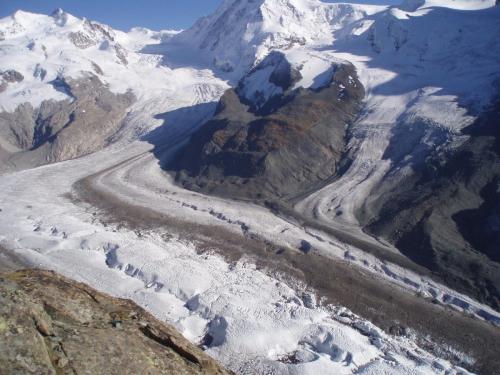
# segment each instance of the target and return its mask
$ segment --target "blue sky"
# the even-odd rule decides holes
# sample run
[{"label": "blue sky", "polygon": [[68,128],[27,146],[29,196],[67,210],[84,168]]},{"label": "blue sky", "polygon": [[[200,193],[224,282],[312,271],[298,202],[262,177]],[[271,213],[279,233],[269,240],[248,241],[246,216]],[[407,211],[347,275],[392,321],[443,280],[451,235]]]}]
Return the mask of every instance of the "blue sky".
[{"label": "blue sky", "polygon": [[[104,23],[121,30],[127,30],[134,26],[142,26],[157,30],[169,28],[176,29],[189,27],[200,16],[210,14],[223,0],[0,0],[0,17],[6,16],[18,9],[34,12],[48,14],[59,7],[79,17],[84,17]],[[346,2],[378,4],[396,4],[402,2],[398,0],[359,0],[357,1],[342,1]]]}]

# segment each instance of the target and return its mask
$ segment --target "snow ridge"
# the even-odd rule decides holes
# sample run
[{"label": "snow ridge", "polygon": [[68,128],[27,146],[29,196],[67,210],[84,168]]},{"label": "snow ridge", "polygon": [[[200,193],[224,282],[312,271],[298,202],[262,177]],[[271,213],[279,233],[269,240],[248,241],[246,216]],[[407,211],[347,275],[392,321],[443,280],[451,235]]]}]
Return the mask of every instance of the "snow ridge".
[{"label": "snow ridge", "polygon": [[187,44],[199,49],[215,67],[226,72],[234,72],[233,76],[240,76],[261,60],[272,50],[287,50],[306,45],[310,47],[330,44],[333,40],[332,31],[338,29],[351,22],[385,8],[381,7],[344,4],[329,4],[323,3],[318,0],[232,0],[224,2],[214,14],[201,19],[190,28],[173,38],[176,43]]}]

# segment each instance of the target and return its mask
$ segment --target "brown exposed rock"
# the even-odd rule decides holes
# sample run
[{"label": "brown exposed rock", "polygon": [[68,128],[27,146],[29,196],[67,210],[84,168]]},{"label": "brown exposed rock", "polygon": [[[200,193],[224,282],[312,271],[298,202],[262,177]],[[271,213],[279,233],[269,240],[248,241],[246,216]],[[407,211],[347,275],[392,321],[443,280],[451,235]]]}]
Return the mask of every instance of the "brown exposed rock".
[{"label": "brown exposed rock", "polygon": [[172,327],[159,321],[131,301],[111,297],[80,283],[75,282],[49,271],[26,270],[7,274],[0,274],[0,374],[13,374],[35,373],[40,374],[187,374],[231,374],[216,362],[186,340]]},{"label": "brown exposed rock", "polygon": [[245,96],[245,77],[237,88],[228,90],[221,98],[214,117],[195,132],[190,141],[170,163],[166,163],[166,168],[175,171],[177,180],[187,188],[225,196],[258,199],[289,199],[315,186],[336,173],[340,166],[341,156],[345,149],[346,128],[358,112],[364,93],[363,87],[357,78],[355,68],[349,64],[333,65],[329,81],[321,87],[312,89],[292,88],[301,75],[278,53],[272,53],[248,74],[248,78],[264,64],[264,68],[275,67],[269,81],[284,92],[267,99],[257,91],[251,99]]}]

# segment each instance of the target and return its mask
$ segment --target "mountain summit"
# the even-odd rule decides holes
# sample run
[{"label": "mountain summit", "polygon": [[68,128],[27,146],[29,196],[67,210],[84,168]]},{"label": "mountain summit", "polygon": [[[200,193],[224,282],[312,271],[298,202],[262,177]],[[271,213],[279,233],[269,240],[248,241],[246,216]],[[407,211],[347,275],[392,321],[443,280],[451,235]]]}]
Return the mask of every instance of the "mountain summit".
[{"label": "mountain summit", "polygon": [[217,68],[227,72],[236,71],[236,75],[245,72],[257,62],[261,60],[272,50],[286,50],[304,46],[322,46],[331,44],[333,40],[333,31],[341,28],[347,24],[386,8],[376,6],[341,4],[329,4],[316,0],[227,0],[211,15],[200,19],[190,28],[178,35],[174,40],[180,43],[187,43],[197,48],[210,59]]}]

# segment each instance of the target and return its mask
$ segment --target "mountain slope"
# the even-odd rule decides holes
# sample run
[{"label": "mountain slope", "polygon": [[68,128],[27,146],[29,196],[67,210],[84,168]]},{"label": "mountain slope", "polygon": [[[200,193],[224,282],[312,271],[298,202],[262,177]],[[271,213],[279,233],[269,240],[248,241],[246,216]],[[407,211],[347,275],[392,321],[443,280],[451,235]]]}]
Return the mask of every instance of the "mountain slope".
[{"label": "mountain slope", "polygon": [[[488,2],[430,2],[423,2],[415,9],[404,13],[397,9],[383,13],[365,33],[376,55],[369,65],[394,69],[399,75],[373,90],[374,95],[410,95],[406,108],[395,120],[384,147],[379,148],[381,162],[385,164],[371,180],[372,184],[366,192],[367,196],[354,212],[357,221],[375,235],[388,239],[414,261],[431,269],[442,276],[453,287],[471,294],[498,308],[500,293],[499,265],[495,254],[481,255],[486,251],[468,233],[467,225],[456,221],[462,211],[477,208],[484,200],[482,190],[497,179],[497,158],[489,142],[494,142],[496,125],[495,98],[500,92],[500,76],[497,59],[500,49],[495,37],[499,31],[500,12]],[[488,124],[489,141],[470,130],[484,123]],[[475,218],[481,222],[492,220],[499,211],[486,213]],[[480,238],[495,228],[486,225],[474,235]],[[352,50],[363,47],[354,40],[350,40],[351,46],[341,46]],[[397,64],[413,64],[412,68],[401,69]]]},{"label": "mountain slope", "polygon": [[177,35],[172,39],[173,43],[185,45],[197,49],[210,66],[225,72],[237,80],[257,63],[267,56],[270,51],[296,49],[302,47],[329,45],[333,39],[332,30],[341,29],[344,25],[385,8],[375,6],[343,4],[328,4],[315,0],[257,0],[253,1],[239,0],[226,0],[212,15],[200,19],[192,27]]},{"label": "mountain slope", "polygon": [[497,308],[500,304],[499,288],[500,284],[500,254],[496,245],[500,235],[498,223],[500,216],[498,185],[500,179],[499,126],[498,101],[493,108],[483,114],[462,132],[469,137],[455,149],[431,152],[424,163],[417,164],[411,173],[398,180],[396,188],[393,181],[394,174],[389,174],[384,185],[377,186],[369,205],[370,213],[364,217],[366,228],[375,235],[387,238],[411,259],[441,274],[455,288],[476,294],[479,299]]},{"label": "mountain slope", "polygon": [[[451,285],[494,306],[498,306],[499,286],[498,263],[478,254],[482,250],[465,239],[464,225],[450,232],[438,231],[439,245],[433,241],[420,243],[410,240],[411,250],[399,239],[418,230],[422,196],[414,192],[414,184],[422,170],[433,170],[436,157],[443,164],[450,163],[470,136],[465,130],[487,111],[493,97],[498,93],[499,11],[492,1],[407,1],[398,7],[368,7],[340,4],[324,4],[317,1],[227,1],[215,13],[174,38],[172,42],[198,46],[201,54],[213,59],[215,66],[227,71],[226,77],[243,76],[234,93],[228,93],[220,103],[221,110],[193,137],[181,156],[181,167],[188,171],[176,177],[190,188],[237,196],[275,196],[296,203],[296,210],[321,222],[363,238],[370,232],[397,246],[413,261],[427,267]],[[343,133],[324,136],[305,146],[302,139],[296,139],[283,150],[273,149],[280,161],[261,153],[247,153],[261,150],[252,146],[257,118],[252,115],[268,102],[273,103],[273,111],[286,111],[287,106],[300,108],[300,100],[286,95],[261,66],[278,50],[294,68],[294,74],[301,77],[302,88],[328,74],[329,63],[352,63],[366,92],[363,111],[349,128],[345,140]],[[480,183],[473,190],[474,200],[480,205],[483,199],[480,190],[496,177],[494,168],[486,168]],[[453,191],[454,181],[441,178],[438,171],[432,173],[427,183],[434,188],[439,178],[444,190]],[[255,141],[273,143],[272,124],[265,123]],[[315,110],[289,113],[288,123],[306,123],[301,115],[312,118]],[[488,163],[489,153],[482,153],[478,162],[462,166],[462,173],[469,173],[482,163]],[[437,226],[455,226],[454,212],[448,211]],[[323,140],[332,144],[337,153],[335,158],[325,157]],[[454,199],[448,194],[442,203],[451,205]],[[410,199],[404,201],[405,189],[413,192]],[[294,134],[290,127],[284,127],[286,134]],[[298,22],[308,27],[290,27]]]},{"label": "mountain slope", "polygon": [[[99,23],[75,17],[59,9],[50,16],[41,15],[20,11],[0,21],[0,145],[5,161],[2,169],[20,169],[56,161],[71,159],[99,150],[103,147],[122,138],[135,140],[163,122],[156,116],[173,109],[189,105],[211,102],[218,99],[226,85],[210,73],[188,68],[173,70],[163,65],[161,55],[140,52],[147,47],[160,43],[176,33],[168,31],[156,32],[136,28],[127,33],[121,32]],[[199,112],[198,118],[206,117],[206,112]]]},{"label": "mountain slope", "polygon": [[336,172],[344,149],[344,138],[347,125],[355,116],[363,96],[363,88],[357,79],[355,69],[349,64],[331,65],[327,75],[310,87],[299,86],[303,80],[299,70],[292,65],[281,52],[273,52],[242,79],[236,89],[227,91],[220,100],[215,117],[194,134],[186,146],[167,167],[180,170],[176,179],[190,188],[236,197],[261,199],[296,195]]}]

